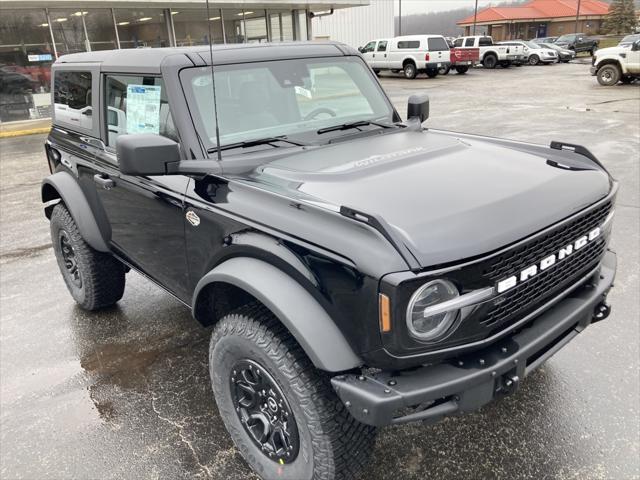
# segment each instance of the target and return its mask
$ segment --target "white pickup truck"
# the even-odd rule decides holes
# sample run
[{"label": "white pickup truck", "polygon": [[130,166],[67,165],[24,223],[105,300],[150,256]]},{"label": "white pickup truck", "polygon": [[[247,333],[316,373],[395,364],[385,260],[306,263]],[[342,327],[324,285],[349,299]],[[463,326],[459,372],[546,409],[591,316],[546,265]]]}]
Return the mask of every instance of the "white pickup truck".
[{"label": "white pickup truck", "polygon": [[504,45],[494,44],[492,37],[488,36],[469,36],[457,38],[454,42],[455,48],[479,48],[480,52],[480,61],[485,68],[492,69],[499,65],[506,68],[513,64],[519,66],[525,62],[525,54],[522,46],[514,45]]},{"label": "white pickup truck", "polygon": [[605,86],[611,86],[615,85],[620,81],[624,83],[630,83],[635,80],[640,78],[640,38],[630,39],[634,42],[624,42],[629,37],[625,37],[618,46],[614,47],[600,49],[596,51],[592,58],[591,74],[596,76],[600,85]]}]

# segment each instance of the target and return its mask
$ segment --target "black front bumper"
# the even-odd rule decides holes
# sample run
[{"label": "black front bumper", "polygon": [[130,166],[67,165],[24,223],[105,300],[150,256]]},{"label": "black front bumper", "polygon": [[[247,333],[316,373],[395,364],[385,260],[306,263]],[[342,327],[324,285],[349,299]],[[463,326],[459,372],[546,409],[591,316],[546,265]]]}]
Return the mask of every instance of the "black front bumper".
[{"label": "black front bumper", "polygon": [[602,320],[609,314],[609,309],[605,302],[607,294],[613,283],[616,270],[616,255],[608,250],[594,276],[585,284],[554,305],[513,336],[498,341],[489,347],[459,359],[452,363],[443,363],[400,372],[384,372],[367,375],[340,375],[332,378],[331,382],[338,395],[354,417],[362,423],[379,426],[417,421],[436,421],[448,415],[477,409],[498,397],[513,393],[517,388],[520,381],[570,341],[592,322]]}]

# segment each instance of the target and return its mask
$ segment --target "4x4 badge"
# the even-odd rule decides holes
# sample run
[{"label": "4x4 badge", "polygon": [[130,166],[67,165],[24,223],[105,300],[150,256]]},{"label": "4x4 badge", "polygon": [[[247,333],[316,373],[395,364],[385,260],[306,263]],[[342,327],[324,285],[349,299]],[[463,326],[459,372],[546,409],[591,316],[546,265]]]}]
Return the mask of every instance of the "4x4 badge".
[{"label": "4x4 badge", "polygon": [[191,211],[187,211],[186,215],[186,219],[194,226],[198,226],[200,223],[200,219],[199,217],[195,212]]}]

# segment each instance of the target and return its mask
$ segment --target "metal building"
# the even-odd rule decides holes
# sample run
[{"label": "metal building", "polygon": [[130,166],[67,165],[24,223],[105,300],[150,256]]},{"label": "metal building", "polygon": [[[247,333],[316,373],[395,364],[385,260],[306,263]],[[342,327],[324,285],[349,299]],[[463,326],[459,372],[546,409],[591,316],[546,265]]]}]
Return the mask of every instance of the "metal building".
[{"label": "metal building", "polygon": [[370,0],[369,5],[360,7],[334,11],[332,15],[323,16],[321,13],[314,16],[312,20],[312,38],[319,40],[331,40],[340,41],[355,47],[364,46],[369,40],[394,37],[394,0]]}]

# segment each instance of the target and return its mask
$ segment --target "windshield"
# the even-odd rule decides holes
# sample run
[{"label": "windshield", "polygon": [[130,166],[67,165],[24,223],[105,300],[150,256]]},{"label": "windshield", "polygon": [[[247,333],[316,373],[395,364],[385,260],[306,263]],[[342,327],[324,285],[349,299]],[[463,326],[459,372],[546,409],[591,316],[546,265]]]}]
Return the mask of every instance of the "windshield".
[{"label": "windshield", "polygon": [[620,44],[629,44],[635,42],[635,41],[640,39],[640,34],[636,34],[632,35],[629,35],[624,37],[620,42]]},{"label": "windshield", "polygon": [[524,42],[529,48],[534,49],[538,49],[542,48],[536,43],[531,41],[527,41],[529,42]]},{"label": "windshield", "polygon": [[[317,130],[356,121],[392,122],[395,113],[365,64],[358,58],[341,57],[321,59],[299,59],[219,66],[215,66],[216,104],[221,146],[278,136],[305,141],[317,138]],[[186,69],[181,75],[190,108],[201,129],[208,150],[216,147],[214,106],[210,67]]]},{"label": "windshield", "polygon": [[569,35],[563,35],[559,37],[556,41],[556,43],[565,41],[568,42],[572,41],[575,39],[575,35],[571,34]]}]

